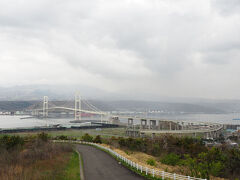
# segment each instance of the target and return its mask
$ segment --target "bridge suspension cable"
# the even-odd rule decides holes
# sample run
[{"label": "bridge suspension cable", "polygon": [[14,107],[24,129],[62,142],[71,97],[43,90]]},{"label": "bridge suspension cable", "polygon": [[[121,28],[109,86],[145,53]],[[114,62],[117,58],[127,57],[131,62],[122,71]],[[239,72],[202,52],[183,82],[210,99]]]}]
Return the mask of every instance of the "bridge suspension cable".
[{"label": "bridge suspension cable", "polygon": [[88,100],[84,99],[82,99],[83,103],[84,103],[92,110],[97,112],[101,112],[101,110],[96,107],[89,102]]}]

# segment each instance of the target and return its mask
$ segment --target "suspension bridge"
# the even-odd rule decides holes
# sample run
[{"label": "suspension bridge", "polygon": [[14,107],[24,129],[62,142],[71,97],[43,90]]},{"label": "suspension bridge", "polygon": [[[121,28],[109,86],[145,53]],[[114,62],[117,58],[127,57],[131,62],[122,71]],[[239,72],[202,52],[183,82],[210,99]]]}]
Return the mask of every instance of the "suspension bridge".
[{"label": "suspension bridge", "polygon": [[[67,111],[74,112],[74,116],[76,121],[81,121],[82,119],[82,113],[85,113],[93,115],[97,115],[101,116],[101,121],[103,120],[103,116],[108,118],[109,114],[110,113],[102,111],[95,106],[90,103],[90,102],[86,100],[81,98],[80,94],[76,94],[75,97],[75,102],[74,100],[75,107],[66,107],[70,105],[66,103],[60,106],[55,104],[49,100],[48,96],[44,96],[43,99],[43,103],[42,108],[32,109],[32,115],[37,116],[41,116],[44,118],[48,118],[49,116],[49,112],[58,111]],[[83,105],[89,109],[82,109]]]},{"label": "suspension bridge", "polygon": [[89,102],[89,101],[82,98],[79,93],[76,93],[74,102],[72,108],[70,104],[65,104],[57,105],[50,101],[48,97],[46,96],[43,97],[43,103],[41,108],[32,109],[32,115],[36,116],[40,116],[44,118],[48,118],[50,112],[56,111],[60,112],[64,111],[73,112],[74,116],[76,122],[82,122],[82,114],[85,113],[97,116],[100,116],[100,123],[116,124],[120,124],[120,119],[127,119],[126,128],[126,135],[130,136],[139,137],[143,137],[147,134],[151,134],[153,137],[157,134],[180,134],[178,135],[186,134],[190,134],[195,136],[201,134],[207,138],[217,138],[221,134],[223,129],[223,125],[215,123],[197,122],[190,122],[175,120],[164,119],[156,118],[136,117],[120,115],[115,115],[108,112],[104,112]]}]

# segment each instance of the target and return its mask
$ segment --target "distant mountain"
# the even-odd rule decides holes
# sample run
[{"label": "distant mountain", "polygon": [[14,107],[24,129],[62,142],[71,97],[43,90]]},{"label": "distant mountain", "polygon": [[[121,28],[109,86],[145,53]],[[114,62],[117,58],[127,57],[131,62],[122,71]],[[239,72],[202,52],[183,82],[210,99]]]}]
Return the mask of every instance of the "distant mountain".
[{"label": "distant mountain", "polygon": [[39,100],[43,98],[43,96],[47,95],[52,96],[55,98],[59,98],[57,94],[56,94],[50,89],[46,88],[42,88],[25,86],[14,86],[16,87],[6,88],[0,88],[0,100],[3,101],[7,101],[26,100],[28,101],[33,100]]},{"label": "distant mountain", "polygon": [[28,108],[37,102],[35,101],[0,101],[0,111],[21,111]]},{"label": "distant mountain", "polygon": [[[140,111],[142,112],[151,110],[152,111],[174,112],[197,113],[226,113],[229,112],[221,108],[212,107],[208,106],[195,104],[181,103],[172,103],[162,102],[140,101],[103,101],[89,100],[88,102],[98,108],[104,111]],[[27,109],[42,108],[42,101],[1,101],[0,104],[0,110],[22,110]],[[74,107],[74,101],[50,101],[48,106],[55,106]],[[87,109],[92,108],[87,105],[88,104],[82,103],[82,104],[82,108]]]},{"label": "distant mountain", "polygon": [[74,107],[74,95],[77,90],[82,90],[80,92],[84,99],[94,99],[89,101],[100,109],[107,111],[142,111],[155,110],[171,112],[201,113],[223,113],[240,112],[240,100],[218,100],[195,98],[186,98],[168,97],[164,97],[156,98],[156,101],[140,100],[125,100],[130,97],[119,94],[109,93],[102,90],[90,87],[70,86],[61,86],[39,85],[32,86],[26,86],[4,87],[0,87],[0,110],[21,110],[27,108],[37,107],[42,107],[42,102],[43,96],[48,96],[51,103],[53,101],[57,104],[65,105]]},{"label": "distant mountain", "polygon": [[148,110],[154,111],[173,112],[177,112],[196,113],[225,113],[226,111],[217,108],[204,106],[196,104],[180,103],[157,102],[147,101],[111,101],[107,103],[112,109],[124,111],[126,110],[133,111],[150,111]]},{"label": "distant mountain", "polygon": [[226,112],[230,113],[235,112],[240,112],[240,101],[238,100],[225,100],[225,101],[209,102],[202,103],[198,103],[199,105],[204,106],[210,108],[215,108],[223,110]]},{"label": "distant mountain", "polygon": [[0,87],[0,101],[17,101],[23,101],[42,100],[43,96],[47,96],[52,100],[73,100],[76,92],[79,92],[84,98],[97,99],[111,99],[115,97],[119,97],[119,94],[117,95],[113,93],[109,93],[104,91],[100,89],[92,88],[94,87],[68,85],[64,86],[58,85],[60,86],[42,85],[36,85],[32,86],[24,86],[4,87]]}]

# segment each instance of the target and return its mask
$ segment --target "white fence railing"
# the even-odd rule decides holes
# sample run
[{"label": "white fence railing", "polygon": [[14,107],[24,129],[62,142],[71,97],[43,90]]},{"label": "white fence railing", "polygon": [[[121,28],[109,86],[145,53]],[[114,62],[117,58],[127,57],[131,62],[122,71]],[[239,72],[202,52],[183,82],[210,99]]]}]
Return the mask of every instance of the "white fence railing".
[{"label": "white fence railing", "polygon": [[150,175],[154,177],[158,177],[162,179],[162,180],[166,179],[181,180],[207,180],[205,179],[197,178],[188,176],[180,175],[175,173],[171,173],[154,169],[146,167],[134,162],[119,154],[111,149],[96,143],[80,141],[62,140],[55,140],[52,142],[70,143],[74,143],[91,145],[99,148],[108,152],[115,157],[123,162],[124,162],[131,167],[136,169],[138,171],[147,175]]}]

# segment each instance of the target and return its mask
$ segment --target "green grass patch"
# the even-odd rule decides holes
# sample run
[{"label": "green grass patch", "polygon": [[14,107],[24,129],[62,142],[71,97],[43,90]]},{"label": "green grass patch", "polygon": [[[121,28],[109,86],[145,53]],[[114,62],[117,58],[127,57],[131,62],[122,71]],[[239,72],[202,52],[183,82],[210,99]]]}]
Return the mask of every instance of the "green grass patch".
[{"label": "green grass patch", "polygon": [[165,155],[161,160],[161,161],[164,165],[165,164],[174,166],[179,164],[180,163],[180,159],[179,155],[178,155],[174,153],[172,153]]},{"label": "green grass patch", "polygon": [[147,164],[152,166],[156,166],[156,161],[153,159],[148,159],[147,162]]},{"label": "green grass patch", "polygon": [[[54,138],[54,137],[61,136],[67,136],[73,138],[81,139],[81,137],[85,135],[87,133],[95,138],[97,135],[101,135],[102,138],[108,138],[114,136],[118,137],[120,136],[125,137],[125,128],[102,128],[101,130],[91,129],[82,129],[80,130],[70,129],[59,131],[45,131],[48,135]],[[21,136],[37,135],[40,132],[22,132],[18,133],[13,133],[13,134]]]},{"label": "green grass patch", "polygon": [[70,180],[68,179],[75,180],[80,180],[80,173],[79,168],[80,170],[79,163],[79,158],[78,153],[74,151],[72,154],[72,155],[68,164],[67,165],[66,170],[65,168],[64,178],[63,176],[62,180]]}]

